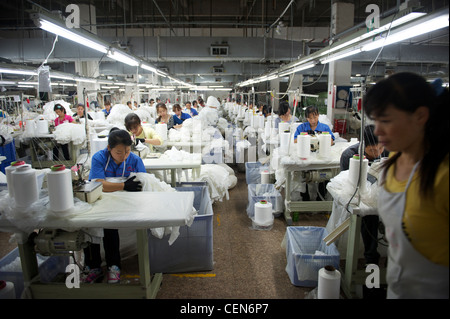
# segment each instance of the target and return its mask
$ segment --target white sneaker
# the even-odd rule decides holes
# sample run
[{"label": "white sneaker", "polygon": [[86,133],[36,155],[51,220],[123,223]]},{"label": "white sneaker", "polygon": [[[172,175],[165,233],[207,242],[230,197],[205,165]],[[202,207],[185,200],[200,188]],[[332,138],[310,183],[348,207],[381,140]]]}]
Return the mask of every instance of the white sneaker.
[{"label": "white sneaker", "polygon": [[120,281],[120,269],[115,264],[108,269],[108,277],[107,279],[108,283],[112,284],[121,282]]}]

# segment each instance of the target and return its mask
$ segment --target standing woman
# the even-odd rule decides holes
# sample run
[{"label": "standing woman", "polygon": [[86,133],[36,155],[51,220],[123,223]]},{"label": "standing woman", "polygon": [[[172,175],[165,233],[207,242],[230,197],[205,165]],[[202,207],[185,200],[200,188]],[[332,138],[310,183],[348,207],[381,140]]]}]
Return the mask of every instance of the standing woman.
[{"label": "standing woman", "polygon": [[175,124],[173,116],[169,114],[166,105],[161,102],[156,105],[156,108],[158,116],[159,117],[155,120],[156,124],[163,124],[163,123],[167,124],[167,128],[168,130],[173,128]]},{"label": "standing woman", "polygon": [[[74,122],[74,120],[71,116],[66,114],[66,110],[61,104],[57,104],[54,106],[54,110],[57,115],[57,117],[54,121],[55,125],[55,127],[61,124],[66,123],[70,123]],[[60,160],[59,155],[59,147],[61,147],[63,154],[63,156],[65,160],[70,160],[70,156],[69,151],[68,144],[56,144],[54,148],[53,149],[53,159],[54,161],[58,161]]]},{"label": "standing woman", "polygon": [[449,128],[449,117],[448,110],[449,96],[448,89],[443,89],[440,83],[428,84],[425,79],[416,74],[404,72],[395,74],[379,82],[367,92],[365,104],[368,115],[375,120],[375,132],[381,144],[391,152],[389,158],[383,165],[378,196],[378,211],[386,229],[386,235],[389,243],[387,277],[388,289],[387,298],[449,298],[449,145],[445,141]]},{"label": "standing woman", "polygon": [[[134,181],[135,177],[129,178],[131,172],[146,172],[142,159],[131,152],[132,139],[130,135],[127,131],[116,128],[112,128],[108,137],[108,147],[93,154],[89,179],[103,183],[103,192],[126,191],[140,191],[143,187],[139,181]],[[105,257],[108,270],[108,283],[118,283],[120,280],[120,269],[121,265],[120,248],[120,241],[117,229],[104,229],[103,246],[104,244]],[[86,268],[84,278],[81,280],[86,283],[93,283],[98,281],[103,278],[103,272],[101,266],[100,244],[91,244],[84,251]]]}]

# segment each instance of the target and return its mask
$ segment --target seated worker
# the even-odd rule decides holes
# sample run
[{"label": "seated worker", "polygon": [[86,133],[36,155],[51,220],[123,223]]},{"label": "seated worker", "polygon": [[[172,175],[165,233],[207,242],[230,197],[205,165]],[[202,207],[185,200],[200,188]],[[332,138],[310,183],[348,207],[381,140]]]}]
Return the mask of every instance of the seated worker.
[{"label": "seated worker", "polygon": [[[85,108],[83,104],[79,103],[78,105],[77,103],[77,109],[76,113],[74,113],[72,117],[73,117],[76,123],[81,123],[80,120],[80,119],[85,117]],[[91,116],[88,113],[88,120],[93,120]]]},{"label": "seated worker", "polygon": [[128,131],[133,135],[133,139],[136,143],[139,141],[143,143],[149,144],[150,151],[153,151],[153,145],[162,145],[162,139],[153,128],[149,127],[144,127],[141,125],[141,121],[139,117],[136,113],[129,113],[125,118],[125,126]]},{"label": "seated worker", "polygon": [[[131,172],[146,172],[142,159],[131,152],[132,139],[128,132],[114,127],[110,131],[108,138],[108,147],[97,152],[92,156],[91,171],[90,169],[89,180],[97,181],[103,183],[103,192],[126,191],[139,191],[143,188],[139,181],[134,181],[135,177],[129,178]],[[120,269],[121,265],[119,233],[117,229],[104,229],[103,243],[108,271],[107,279],[108,283],[118,283],[120,280]],[[104,276],[101,264],[100,244],[95,244],[91,243],[84,251],[86,267],[82,276],[82,282],[89,283],[99,282]]]},{"label": "seated worker", "polygon": [[282,101],[284,102],[280,102],[278,112],[278,118],[275,119],[274,124],[274,128],[278,129],[279,123],[282,122],[290,122],[292,123],[297,122],[300,120],[298,118],[292,115],[290,110],[289,103],[286,101]]},{"label": "seated worker", "polygon": [[319,122],[319,112],[317,107],[313,106],[308,106],[305,111],[305,116],[308,122],[303,123],[298,126],[296,131],[294,135],[294,143],[297,143],[297,136],[302,132],[306,132],[309,134],[313,135],[320,132],[330,132],[332,139],[331,144],[334,144],[335,137],[328,125]]},{"label": "seated worker", "polygon": [[183,122],[187,119],[192,117],[189,114],[182,112],[181,106],[178,104],[174,104],[172,108],[172,109],[175,114],[175,116],[173,116],[175,125],[179,127],[181,127]]},{"label": "seated worker", "polygon": [[[378,232],[380,220],[378,215],[367,215],[362,217],[361,224],[361,234],[364,245],[364,256],[366,264],[374,264],[378,265],[380,256],[377,250],[378,246]],[[369,161],[369,166],[376,160],[382,157],[388,157],[389,153],[382,144],[378,142],[378,138],[374,133],[375,125],[369,125],[365,127],[363,135],[364,143],[364,155]],[[347,148],[342,154],[340,160],[340,167],[341,171],[349,170],[349,161],[355,154],[359,154],[360,142]],[[375,297],[379,292],[363,287],[363,294],[364,298]],[[371,183],[375,183],[378,177],[371,176],[370,171],[366,179]]]},{"label": "seated worker", "polygon": [[[55,126],[55,127],[59,125],[60,124],[66,123],[70,123],[74,122],[74,120],[71,116],[66,114],[66,110],[61,104],[57,104],[54,106],[54,110],[58,117],[54,120]],[[70,145],[68,144],[56,144],[54,148],[53,149],[53,160],[58,161],[62,159],[59,159],[59,147],[61,147],[63,154],[65,160],[70,160],[69,150],[68,146]]]},{"label": "seated worker", "polygon": [[266,117],[271,116],[272,112],[272,108],[269,106],[265,104],[264,103],[262,110],[262,111],[264,115],[264,117]]},{"label": "seated worker", "polygon": [[164,103],[160,102],[156,106],[158,117],[155,121],[155,124],[167,124],[167,128],[168,130],[174,128],[175,123],[174,122],[174,117],[168,113],[167,107]]},{"label": "seated worker", "polygon": [[192,117],[199,115],[198,114],[198,112],[193,108],[192,108],[190,100],[189,102],[188,100],[185,104],[185,111]]},{"label": "seated worker", "polygon": [[104,105],[105,105],[105,108],[102,110],[105,114],[105,118],[107,118],[111,111],[111,103],[108,99],[108,101],[106,101]]}]

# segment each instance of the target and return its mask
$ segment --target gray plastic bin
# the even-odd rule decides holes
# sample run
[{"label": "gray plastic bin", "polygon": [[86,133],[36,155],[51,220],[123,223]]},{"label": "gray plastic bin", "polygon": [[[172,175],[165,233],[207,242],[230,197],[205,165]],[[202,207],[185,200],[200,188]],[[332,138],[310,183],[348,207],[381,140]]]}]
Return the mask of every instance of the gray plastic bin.
[{"label": "gray plastic bin", "polygon": [[327,265],[331,265],[339,270],[340,255],[334,243],[328,246],[323,240],[328,234],[325,228],[309,226],[305,227],[299,227],[289,226],[286,231],[286,249],[287,265],[285,270],[287,272],[292,284],[296,286],[315,287],[318,285],[318,273],[320,269]]},{"label": "gray plastic bin", "polygon": [[283,199],[280,192],[275,188],[274,184],[248,184],[248,196],[247,215],[253,219],[254,215],[254,207],[255,203],[262,201],[260,200],[265,200],[272,204],[272,213],[277,214],[282,213],[284,208],[283,205]]},{"label": "gray plastic bin", "polygon": [[175,188],[178,191],[192,191],[195,193],[194,202],[194,207],[198,212],[191,226],[184,226],[180,227],[180,235],[170,247],[168,240],[169,236],[164,236],[161,240],[155,237],[148,231],[149,245],[150,271],[153,273],[159,272],[166,273],[171,273],[201,271],[213,270],[213,211],[207,186],[183,186]]}]

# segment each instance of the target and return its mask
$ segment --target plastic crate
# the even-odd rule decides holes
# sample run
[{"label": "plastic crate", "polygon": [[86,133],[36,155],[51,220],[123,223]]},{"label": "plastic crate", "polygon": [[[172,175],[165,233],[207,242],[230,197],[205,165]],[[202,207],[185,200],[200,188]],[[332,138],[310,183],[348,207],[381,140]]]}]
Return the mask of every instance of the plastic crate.
[{"label": "plastic crate", "polygon": [[213,269],[213,211],[207,186],[191,186],[186,185],[176,188],[177,191],[193,191],[195,195],[194,200],[194,207],[198,212],[191,226],[184,226],[180,227],[180,234],[173,244],[169,245],[168,240],[169,236],[164,236],[161,240],[155,237],[148,231],[149,245],[150,271],[154,273],[160,272],[165,273],[193,272],[194,271],[207,271]]},{"label": "plastic crate", "polygon": [[6,157],[6,159],[1,162],[0,165],[0,171],[4,173],[5,175],[5,168],[11,164],[11,162],[15,161],[16,159],[15,143],[13,141],[0,147],[0,155]]},{"label": "plastic crate", "polygon": [[248,184],[248,195],[247,214],[250,218],[254,218],[254,207],[255,203],[262,201],[260,200],[265,200],[272,204],[272,212],[275,214],[283,212],[283,199],[280,192],[275,188],[274,184]]},{"label": "plastic crate", "polygon": [[[327,265],[331,265],[339,270],[340,255],[338,250],[334,243],[328,246],[323,240],[328,234],[325,228],[309,226],[307,227],[297,227],[289,226],[286,232],[286,252],[287,262],[286,271],[293,285],[297,286],[312,287],[316,287],[318,283],[318,273],[320,269]],[[322,254],[317,254],[318,250]]]},{"label": "plastic crate", "polygon": [[[37,255],[41,259],[45,259],[39,266],[40,282],[50,282],[60,273],[65,273],[66,268],[70,261],[68,256],[52,256],[48,257]],[[20,299],[24,288],[24,280],[22,271],[0,271],[0,280],[9,281],[14,283],[16,296],[17,299]],[[0,270],[5,266],[10,264],[15,261],[18,256],[19,258],[19,251],[17,247],[7,255],[0,260]]]},{"label": "plastic crate", "polygon": [[269,170],[269,165],[263,165],[259,162],[246,162],[245,165],[246,180],[247,184],[257,184],[261,183],[261,171],[265,170]]},{"label": "plastic crate", "polygon": [[202,164],[219,164],[224,163],[223,148],[219,147],[215,148],[212,148],[209,153],[203,154],[202,159]]}]

